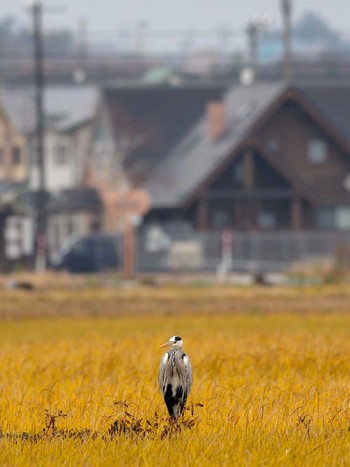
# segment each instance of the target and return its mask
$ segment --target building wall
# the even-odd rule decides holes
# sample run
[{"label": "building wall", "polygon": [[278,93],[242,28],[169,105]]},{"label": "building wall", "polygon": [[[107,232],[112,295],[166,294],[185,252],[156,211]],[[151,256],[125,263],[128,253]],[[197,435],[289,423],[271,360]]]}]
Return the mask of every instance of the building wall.
[{"label": "building wall", "polygon": [[[344,179],[350,171],[350,157],[332,141],[332,139],[293,102],[287,102],[259,132],[257,136],[267,149],[271,150],[289,166],[293,169],[296,174],[312,188],[326,197],[330,204],[343,196],[345,202],[349,197],[349,193],[344,189]],[[321,163],[315,163],[309,160],[310,141],[324,141],[327,147],[327,159]]]},{"label": "building wall", "polygon": [[128,184],[127,178],[123,168],[123,152],[127,150],[126,142],[120,141],[119,147],[117,147],[107,108],[102,104],[93,126],[91,133],[91,141],[88,162],[85,173],[84,184],[89,187],[95,188],[99,192],[103,205],[104,216],[103,221],[103,230],[110,232],[115,232],[121,230],[124,223],[124,219],[118,207],[118,195],[122,190],[127,188]]},{"label": "building wall", "polygon": [[4,116],[0,112],[0,181],[8,180],[21,182],[27,178],[27,165],[28,155],[25,137],[19,134],[13,126],[7,122]]},{"label": "building wall", "polygon": [[122,169],[122,155],[117,149],[109,119],[107,110],[105,106],[101,106],[100,110],[92,128],[90,150],[87,167],[85,181],[87,185],[99,189],[103,188],[105,189],[109,187],[114,190],[117,180],[124,177]]},{"label": "building wall", "polygon": [[[85,166],[88,155],[90,140],[90,133],[91,125],[87,124],[71,131],[63,133],[47,132],[45,142],[45,178],[47,191],[54,193],[64,189],[74,188],[83,185],[84,180]],[[33,152],[31,156],[33,162],[30,167],[30,188],[37,189],[39,185],[39,172],[37,164],[35,162],[35,155]]]}]

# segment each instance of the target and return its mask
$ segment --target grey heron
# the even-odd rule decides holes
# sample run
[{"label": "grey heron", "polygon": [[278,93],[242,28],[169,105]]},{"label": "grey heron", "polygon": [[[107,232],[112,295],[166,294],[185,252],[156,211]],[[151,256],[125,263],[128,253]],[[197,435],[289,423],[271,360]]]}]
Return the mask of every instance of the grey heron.
[{"label": "grey heron", "polygon": [[160,388],[164,398],[170,417],[176,420],[183,412],[192,384],[192,369],[190,359],[183,351],[183,342],[180,336],[173,336],[164,344],[160,347],[171,347],[161,358],[158,376]]}]

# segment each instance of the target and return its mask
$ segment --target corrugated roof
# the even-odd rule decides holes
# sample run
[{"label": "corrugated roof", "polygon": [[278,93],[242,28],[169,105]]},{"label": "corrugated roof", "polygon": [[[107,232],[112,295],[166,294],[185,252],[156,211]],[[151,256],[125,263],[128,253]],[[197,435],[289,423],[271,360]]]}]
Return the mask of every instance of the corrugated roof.
[{"label": "corrugated roof", "polygon": [[282,83],[271,83],[267,84],[257,84],[249,87],[237,86],[228,91],[224,98],[224,104],[226,109],[227,129],[223,136],[216,141],[210,141],[208,137],[207,118],[203,117],[187,135],[163,161],[155,170],[145,186],[151,197],[153,208],[164,208],[175,207],[183,203],[200,184],[205,181],[206,177],[221,165],[234,148],[238,146],[255,121],[261,116],[284,89]]}]

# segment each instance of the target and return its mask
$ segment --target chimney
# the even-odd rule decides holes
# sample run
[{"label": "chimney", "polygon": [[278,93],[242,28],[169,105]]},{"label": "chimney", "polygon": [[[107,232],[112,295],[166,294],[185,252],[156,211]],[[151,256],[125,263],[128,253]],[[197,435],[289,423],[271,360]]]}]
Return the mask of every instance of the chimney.
[{"label": "chimney", "polygon": [[225,105],[223,101],[209,101],[206,105],[206,113],[208,129],[208,136],[209,140],[213,142],[217,140],[223,135],[227,128],[226,113]]}]

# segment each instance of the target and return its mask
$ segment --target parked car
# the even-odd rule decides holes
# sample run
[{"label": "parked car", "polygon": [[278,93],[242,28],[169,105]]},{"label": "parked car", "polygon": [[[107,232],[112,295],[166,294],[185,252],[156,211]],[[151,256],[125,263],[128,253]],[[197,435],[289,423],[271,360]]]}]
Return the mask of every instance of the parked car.
[{"label": "parked car", "polygon": [[121,238],[117,236],[101,233],[94,233],[70,239],[54,256],[52,263],[54,269],[59,270],[65,270],[74,273],[90,273],[116,269],[120,267],[121,261],[120,246]]}]

